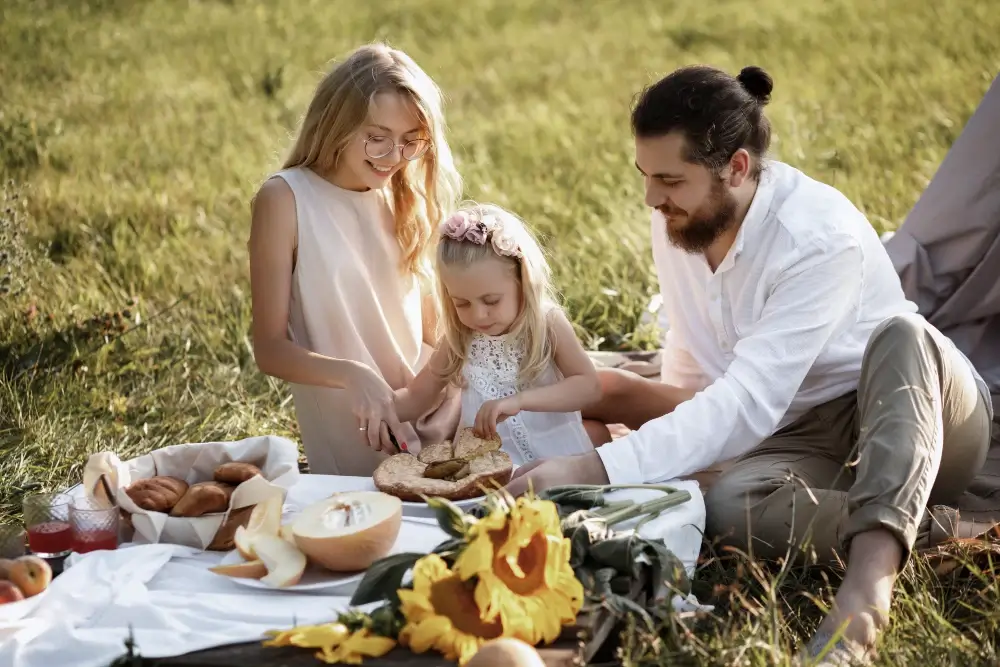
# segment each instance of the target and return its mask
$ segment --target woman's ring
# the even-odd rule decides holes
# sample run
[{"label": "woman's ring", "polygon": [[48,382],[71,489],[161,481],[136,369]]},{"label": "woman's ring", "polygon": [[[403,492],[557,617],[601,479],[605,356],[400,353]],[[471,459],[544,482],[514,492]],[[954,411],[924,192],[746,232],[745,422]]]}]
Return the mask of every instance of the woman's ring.
[{"label": "woman's ring", "polygon": [[368,430],[367,426],[363,426],[361,427],[360,427],[359,431],[364,432],[365,432]]}]

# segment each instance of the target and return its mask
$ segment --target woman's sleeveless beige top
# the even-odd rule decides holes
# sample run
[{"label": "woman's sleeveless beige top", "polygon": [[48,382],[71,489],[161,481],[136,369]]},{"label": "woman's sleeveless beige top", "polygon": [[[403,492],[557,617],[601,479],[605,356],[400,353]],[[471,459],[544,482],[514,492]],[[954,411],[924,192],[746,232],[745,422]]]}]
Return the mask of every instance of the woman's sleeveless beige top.
[{"label": "woman's sleeveless beige top", "polygon": [[[361,362],[380,374],[392,389],[403,389],[433,352],[422,340],[422,295],[417,279],[406,276],[399,269],[401,252],[394,234],[394,219],[384,191],[355,192],[337,187],[307,168],[293,168],[278,173],[295,194],[297,221],[297,259],[293,273],[289,318],[289,336],[297,345],[325,356]],[[369,476],[386,454],[370,450],[344,390],[291,383],[291,388],[305,452],[312,473]],[[404,431],[395,435],[415,453],[421,444],[437,442],[454,436],[460,413],[459,392],[451,391],[440,406],[414,423],[404,424]]]}]

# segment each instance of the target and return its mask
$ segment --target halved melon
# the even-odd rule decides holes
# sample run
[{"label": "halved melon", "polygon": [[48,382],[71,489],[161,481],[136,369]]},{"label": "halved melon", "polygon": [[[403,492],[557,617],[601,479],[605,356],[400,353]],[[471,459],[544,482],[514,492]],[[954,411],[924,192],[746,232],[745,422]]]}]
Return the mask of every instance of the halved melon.
[{"label": "halved melon", "polygon": [[294,585],[298,583],[307,565],[307,557],[294,545],[280,537],[269,535],[258,535],[254,540],[254,547],[255,551],[267,570],[267,575],[261,578],[262,582],[274,587],[281,588]]},{"label": "halved melon", "polygon": [[244,562],[227,565],[220,565],[208,569],[213,572],[218,574],[235,578],[261,579],[269,573],[263,561],[258,559]]},{"label": "halved melon", "polygon": [[382,558],[390,552],[398,536],[402,518],[402,503],[399,498],[377,491],[357,491],[340,493],[306,507],[293,523],[292,528],[296,545],[314,563],[335,572],[354,572],[367,569],[373,562]]}]

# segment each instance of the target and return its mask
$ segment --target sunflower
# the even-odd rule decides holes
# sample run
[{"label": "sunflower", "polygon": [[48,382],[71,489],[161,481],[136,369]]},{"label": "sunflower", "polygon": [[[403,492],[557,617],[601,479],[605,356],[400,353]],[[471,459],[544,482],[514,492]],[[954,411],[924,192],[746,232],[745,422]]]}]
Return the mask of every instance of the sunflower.
[{"label": "sunflower", "polygon": [[399,635],[399,645],[408,646],[414,653],[423,653],[433,648],[449,660],[457,660],[460,665],[465,665],[485,642],[503,635],[499,619],[484,623],[476,603],[475,590],[471,582],[466,582],[448,567],[444,560],[436,554],[430,554],[417,561],[413,569],[413,589],[399,589],[400,611],[407,621]]},{"label": "sunflower", "polygon": [[571,544],[562,534],[559,515],[555,503],[522,496],[507,509],[497,509],[471,527],[467,537],[468,543],[456,560],[455,571],[463,582],[470,582],[477,577],[474,598],[480,613],[480,620],[485,623],[499,622],[503,629],[503,636],[515,637],[536,646],[540,642],[551,643],[557,639],[563,626],[575,621],[583,602],[584,590],[569,565]]}]

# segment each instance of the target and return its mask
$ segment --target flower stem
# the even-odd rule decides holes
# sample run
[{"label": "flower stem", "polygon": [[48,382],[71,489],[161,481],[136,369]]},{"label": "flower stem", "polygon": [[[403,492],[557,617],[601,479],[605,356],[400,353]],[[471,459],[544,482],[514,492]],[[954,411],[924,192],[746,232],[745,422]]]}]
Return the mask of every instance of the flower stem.
[{"label": "flower stem", "polygon": [[599,486],[605,491],[609,491],[631,489],[646,490],[661,491],[665,493],[674,493],[678,491],[676,488],[664,485],[638,484],[611,484]]},{"label": "flower stem", "polygon": [[606,503],[605,505],[593,510],[593,513],[603,516],[616,512],[636,504],[634,501],[628,500]]},{"label": "flower stem", "polygon": [[676,488],[664,485],[640,484],[615,484],[599,485],[577,484],[550,487],[547,491],[549,493],[567,491],[585,491],[600,490],[605,492],[618,490],[631,489],[661,491],[665,493],[672,493],[677,491]]},{"label": "flower stem", "polygon": [[608,526],[612,526],[642,515],[658,514],[665,510],[679,505],[691,499],[691,494],[687,491],[674,491],[662,497],[651,500],[641,504],[635,504],[604,516]]}]

